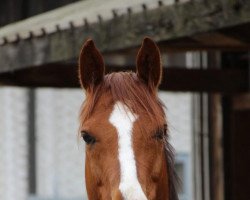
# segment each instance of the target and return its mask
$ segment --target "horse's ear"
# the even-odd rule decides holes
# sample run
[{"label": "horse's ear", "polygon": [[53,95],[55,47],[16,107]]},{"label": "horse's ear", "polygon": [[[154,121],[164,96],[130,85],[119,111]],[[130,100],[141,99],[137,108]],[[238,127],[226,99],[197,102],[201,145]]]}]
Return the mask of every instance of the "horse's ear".
[{"label": "horse's ear", "polygon": [[154,41],[147,37],[143,39],[143,41],[138,53],[137,58],[136,65],[137,63],[137,76],[147,84],[151,90],[156,90],[159,85],[161,81],[162,73],[162,68],[160,54],[159,48],[157,46],[154,42]]},{"label": "horse's ear", "polygon": [[103,79],[105,71],[104,61],[102,56],[99,51],[95,46],[95,45],[93,41],[94,40],[88,39],[84,44],[81,50],[79,58],[79,77],[81,85],[86,90],[99,84]]}]

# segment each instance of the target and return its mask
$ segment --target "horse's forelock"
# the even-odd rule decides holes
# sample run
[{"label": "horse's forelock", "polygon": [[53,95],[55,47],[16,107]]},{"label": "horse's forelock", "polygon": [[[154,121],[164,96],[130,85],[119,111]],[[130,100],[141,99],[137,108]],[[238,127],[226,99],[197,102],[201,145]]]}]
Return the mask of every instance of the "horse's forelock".
[{"label": "horse's forelock", "polygon": [[93,112],[95,106],[100,96],[104,94],[111,95],[114,103],[118,101],[122,103],[128,107],[133,113],[143,113],[147,114],[150,118],[160,126],[162,126],[162,124],[165,120],[165,117],[161,102],[156,95],[150,92],[145,84],[140,80],[138,78],[136,74],[132,72],[119,72],[115,73],[107,74],[104,79],[102,83],[94,88],[90,88],[87,93],[85,102],[83,104],[81,113],[80,117],[82,122],[86,120],[86,119],[90,117]]}]

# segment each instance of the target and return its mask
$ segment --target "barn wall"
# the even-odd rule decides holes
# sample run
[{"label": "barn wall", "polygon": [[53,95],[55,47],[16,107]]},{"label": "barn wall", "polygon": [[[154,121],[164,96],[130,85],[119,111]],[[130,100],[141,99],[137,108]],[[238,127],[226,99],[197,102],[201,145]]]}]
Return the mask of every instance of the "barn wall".
[{"label": "barn wall", "polygon": [[84,98],[83,92],[80,90],[74,90],[64,89],[60,90],[52,89],[38,89],[36,92],[36,133],[37,137],[36,148],[37,152],[36,157],[36,166],[37,189],[36,196],[39,197],[43,197],[72,199],[86,199],[85,185],[84,180],[84,161],[85,157],[84,150],[84,142],[77,137],[78,131],[78,119],[79,109]]},{"label": "barn wall", "polygon": [[18,88],[0,88],[0,200],[27,200],[28,184],[28,146],[27,141],[28,118],[27,113],[28,105],[27,90]]}]

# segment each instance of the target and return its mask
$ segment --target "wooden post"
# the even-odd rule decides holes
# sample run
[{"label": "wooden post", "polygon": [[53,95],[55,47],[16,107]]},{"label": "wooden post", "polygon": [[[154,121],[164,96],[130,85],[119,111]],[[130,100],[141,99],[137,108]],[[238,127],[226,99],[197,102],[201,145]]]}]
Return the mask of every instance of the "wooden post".
[{"label": "wooden post", "polygon": [[29,166],[27,170],[28,170],[29,182],[29,193],[32,194],[36,194],[36,144],[35,125],[35,90],[33,89],[29,89],[28,94],[29,101],[28,102],[28,119],[29,117],[28,126],[28,132],[29,156]]},{"label": "wooden post", "polygon": [[210,101],[210,114],[209,112],[210,125],[209,130],[210,128],[210,164],[210,175],[211,185],[210,183],[211,191],[211,199],[216,200],[224,200],[224,186],[223,159],[224,161],[223,154],[223,148],[222,144],[223,144],[222,140],[223,135],[222,120],[222,114],[221,95],[218,93],[213,93],[215,94],[211,94],[209,99]]}]

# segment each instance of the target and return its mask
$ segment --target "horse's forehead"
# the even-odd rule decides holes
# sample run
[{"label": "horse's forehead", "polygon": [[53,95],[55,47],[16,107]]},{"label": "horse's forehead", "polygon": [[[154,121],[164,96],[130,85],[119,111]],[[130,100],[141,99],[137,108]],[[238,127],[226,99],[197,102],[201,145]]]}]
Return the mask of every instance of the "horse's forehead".
[{"label": "horse's forehead", "polygon": [[122,103],[118,101],[114,104],[112,112],[110,116],[109,120],[117,129],[122,130],[120,129],[124,129],[133,128],[131,127],[138,117],[135,113],[131,112],[131,111],[127,106]]}]

